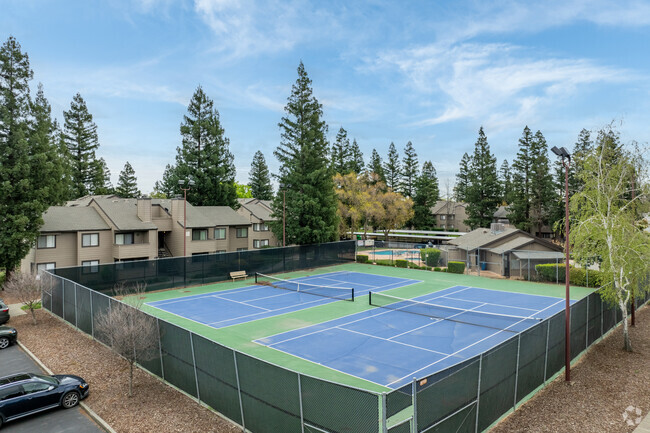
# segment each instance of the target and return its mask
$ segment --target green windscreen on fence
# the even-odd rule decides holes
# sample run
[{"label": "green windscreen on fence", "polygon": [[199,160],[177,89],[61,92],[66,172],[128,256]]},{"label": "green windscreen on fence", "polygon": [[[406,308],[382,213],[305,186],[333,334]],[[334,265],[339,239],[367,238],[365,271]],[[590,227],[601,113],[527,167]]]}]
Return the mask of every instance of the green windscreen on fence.
[{"label": "green windscreen on fence", "polygon": [[245,424],[246,428],[256,433],[268,433],[300,431],[301,424],[298,374],[294,372],[272,365],[243,354],[237,353],[236,356]]},{"label": "green windscreen on fence", "polygon": [[549,328],[547,361],[547,365],[545,378],[549,379],[564,366],[565,362],[565,312],[562,311],[547,319],[549,323]]},{"label": "green windscreen on fence", "polygon": [[101,331],[98,327],[98,321],[102,315],[107,313],[109,310],[110,298],[100,293],[92,291],[91,294],[92,309],[93,331],[93,337],[106,344],[110,343],[105,335]]},{"label": "green windscreen on fence", "polygon": [[389,429],[388,428],[388,433],[410,433],[411,431],[411,426],[410,422],[405,422],[401,424],[400,424]]},{"label": "green windscreen on fence", "polygon": [[414,384],[410,383],[402,387],[387,394],[386,401],[387,414],[386,417],[389,418],[400,412],[406,408],[412,405],[413,395],[413,385]]},{"label": "green windscreen on fence", "polygon": [[599,295],[595,293],[589,294],[588,311],[587,345],[589,346],[599,338],[602,336],[602,329],[601,325],[603,304]]},{"label": "green windscreen on fence", "polygon": [[418,381],[417,398],[417,428],[421,431],[449,417],[444,423],[448,431],[454,431],[468,424],[474,427],[476,418],[457,417],[452,415],[477,399],[478,391],[479,369],[481,362],[479,356],[465,362],[461,368],[454,367],[447,369],[454,372],[443,371]]},{"label": "green windscreen on fence", "polygon": [[203,337],[192,334],[195,356],[198,383],[201,400],[230,419],[240,424],[242,423],[234,355],[233,351]]},{"label": "green windscreen on fence", "polygon": [[75,285],[72,281],[63,281],[63,296],[64,300],[63,307],[63,318],[68,322],[74,325],[76,318],[76,308],[75,306],[76,302],[75,298],[76,294]]},{"label": "green windscreen on fence", "polygon": [[91,293],[89,289],[79,285],[75,285],[77,302],[76,307],[77,327],[88,334],[92,334],[92,323],[91,298]]},{"label": "green windscreen on fence", "polygon": [[56,278],[53,283],[50,291],[51,293],[51,312],[60,317],[63,317],[63,284],[65,280]]},{"label": "green windscreen on fence", "polygon": [[192,355],[192,350],[189,331],[183,329],[175,325],[160,320],[159,322],[164,379],[191,395],[197,397],[196,381]]},{"label": "green windscreen on fence", "polygon": [[301,384],[304,422],[329,432],[377,433],[379,428],[379,396],[371,393],[318,379],[301,375]]},{"label": "green windscreen on fence", "polygon": [[479,401],[478,428],[480,432],[486,429],[503,414],[514,406],[517,353],[518,349],[518,338],[514,337],[482,355],[480,394]]},{"label": "green windscreen on fence", "polygon": [[571,341],[570,339],[571,347],[571,359],[575,359],[586,348],[587,314],[587,305],[589,298],[584,298],[571,306]]},{"label": "green windscreen on fence", "polygon": [[170,258],[113,263],[90,267],[71,267],[52,270],[55,274],[100,292],[112,295],[116,284],[124,284],[129,288],[136,284],[146,285],[146,292],[158,290],[204,284],[228,280],[230,272],[244,270],[251,276],[256,272],[267,274],[292,271],[351,262],[355,261],[355,241],[342,241],[313,245],[304,245],[280,248],[274,248]]},{"label": "green windscreen on fence", "polygon": [[549,321],[544,321],[538,325],[529,329],[520,334],[519,363],[517,377],[517,401],[520,401],[539,386],[543,384],[545,379],[546,343],[549,327]]}]

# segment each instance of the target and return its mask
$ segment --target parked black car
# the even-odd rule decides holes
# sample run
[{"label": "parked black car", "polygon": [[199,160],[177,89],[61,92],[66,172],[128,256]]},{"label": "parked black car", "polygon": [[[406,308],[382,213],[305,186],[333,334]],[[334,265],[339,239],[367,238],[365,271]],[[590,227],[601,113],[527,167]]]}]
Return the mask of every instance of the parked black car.
[{"label": "parked black car", "polygon": [[4,324],[5,323],[10,319],[9,308],[3,301],[4,300],[0,299],[0,325]]},{"label": "parked black car", "polygon": [[10,345],[16,343],[17,337],[17,333],[16,329],[8,326],[0,326],[0,350],[6,348]]},{"label": "parked black car", "polygon": [[55,375],[51,376],[28,373],[23,373],[0,378],[0,426],[9,421],[60,406],[67,409],[74,407],[83,399],[88,396],[89,386],[82,378],[72,375]]}]

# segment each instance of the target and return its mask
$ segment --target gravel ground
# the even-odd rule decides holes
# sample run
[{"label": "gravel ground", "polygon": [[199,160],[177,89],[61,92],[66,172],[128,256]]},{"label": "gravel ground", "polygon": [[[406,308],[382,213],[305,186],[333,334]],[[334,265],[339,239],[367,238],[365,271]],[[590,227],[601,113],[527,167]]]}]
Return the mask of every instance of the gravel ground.
[{"label": "gravel ground", "polygon": [[225,420],[199,404],[193,399],[179,392],[143,371],[136,368],[134,376],[134,397],[128,398],[128,364],[104,346],[44,311],[38,310],[37,315],[38,325],[32,325],[27,316],[13,317],[9,324],[18,330],[19,340],[55,373],[76,374],[87,380],[90,385],[90,395],[85,401],[90,407],[119,433],[134,432],[154,432],[158,433],[189,432],[224,433],[241,432],[241,428]]},{"label": "gravel ground", "polygon": [[[134,398],[127,398],[128,365],[104,346],[44,311],[38,311],[38,326],[31,325],[27,316],[12,318],[11,325],[19,330],[20,341],[54,371],[82,375],[91,385],[91,393],[86,403],[118,432],[198,432],[225,433],[241,431],[237,426],[224,420],[192,399],[168,386],[143,371],[137,370],[135,376]],[[630,329],[634,353],[627,353],[622,350],[622,327],[618,328],[590,350],[572,370],[572,383],[566,385],[563,374],[493,429],[492,433],[533,432],[631,432],[635,429],[624,421],[623,414],[629,406],[642,409],[642,416],[646,416],[650,410],[650,306],[637,313],[637,326]]]},{"label": "gravel ground", "polygon": [[635,429],[636,414],[632,417],[633,425],[628,425],[622,416],[629,406],[641,409],[641,416],[646,417],[650,409],[650,305],[637,312],[636,326],[629,329],[634,352],[628,353],[623,350],[622,327],[618,327],[602,341],[594,346],[571,370],[571,384],[566,384],[563,374],[493,429],[491,433],[522,432],[532,433],[541,432],[604,432],[613,433],[631,432]]}]

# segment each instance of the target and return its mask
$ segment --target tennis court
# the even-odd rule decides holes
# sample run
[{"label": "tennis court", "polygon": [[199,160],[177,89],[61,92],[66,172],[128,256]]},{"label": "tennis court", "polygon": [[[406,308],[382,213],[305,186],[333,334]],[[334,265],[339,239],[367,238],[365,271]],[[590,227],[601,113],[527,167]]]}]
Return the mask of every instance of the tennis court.
[{"label": "tennis court", "polygon": [[286,280],[260,275],[258,284],[239,288],[146,303],[146,305],[216,328],[221,328],[301,310],[342,300],[353,301],[355,297],[366,295],[371,291],[378,292],[422,282],[417,280],[353,272],[341,271]]},{"label": "tennis court", "polygon": [[486,351],[511,337],[535,325],[563,309],[564,300],[560,298],[498,291],[472,287],[456,286],[412,299],[403,299],[380,293],[370,293],[370,304],[378,307],[338,319],[260,339],[256,342],[275,349],[390,388],[396,389],[418,377],[429,375]]}]

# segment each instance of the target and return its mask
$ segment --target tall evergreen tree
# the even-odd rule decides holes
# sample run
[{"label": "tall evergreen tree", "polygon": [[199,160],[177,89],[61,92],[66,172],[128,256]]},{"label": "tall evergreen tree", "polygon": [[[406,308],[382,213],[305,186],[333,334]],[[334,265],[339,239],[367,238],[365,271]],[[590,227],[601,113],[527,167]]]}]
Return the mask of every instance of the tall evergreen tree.
[{"label": "tall evergreen tree", "polygon": [[2,220],[0,227],[0,267],[4,268],[9,276],[24,257],[33,245],[39,233],[39,227],[43,223],[42,215],[49,205],[57,202],[54,184],[61,179],[52,178],[54,167],[49,163],[56,164],[56,160],[48,161],[52,154],[51,144],[48,137],[51,133],[52,123],[47,121],[49,107],[40,88],[36,103],[31,103],[29,82],[33,77],[28,55],[22,52],[20,44],[11,36],[0,48],[0,213]]},{"label": "tall evergreen tree", "polygon": [[482,127],[479,130],[479,136],[475,145],[475,150],[471,160],[470,185],[467,191],[467,209],[468,219],[464,222],[473,229],[481,227],[489,227],[493,219],[494,212],[496,211],[500,203],[500,190],[496,164],[496,157],[491,153],[488,142]]},{"label": "tall evergreen tree", "polygon": [[379,154],[376,149],[373,149],[370,160],[367,166],[367,170],[371,173],[376,173],[378,180],[384,183],[386,182],[384,169],[382,160]]},{"label": "tall evergreen tree", "polygon": [[336,136],[335,142],[332,144],[331,155],[331,164],[334,173],[338,173],[344,175],[349,172],[350,158],[351,154],[350,143],[346,130],[341,126]]},{"label": "tall evergreen tree", "polygon": [[229,140],[224,135],[224,130],[220,122],[219,113],[214,107],[214,103],[199,86],[193,95],[180,128],[182,139],[182,145],[177,148],[176,165],[174,169],[176,179],[193,179],[195,184],[187,193],[187,198],[193,205],[204,206],[226,206],[237,207],[237,196],[235,184],[235,172],[234,158],[229,149]]},{"label": "tall evergreen tree", "polygon": [[273,192],[271,184],[269,170],[264,156],[262,152],[258,150],[255,154],[252,161],[249,177],[249,184],[251,188],[252,197],[262,200],[271,200],[273,197]]},{"label": "tall evergreen tree", "polygon": [[384,166],[384,176],[386,180],[386,185],[394,191],[395,191],[399,188],[401,179],[401,166],[399,158],[399,155],[393,142],[390,143],[388,157]]},{"label": "tall evergreen tree", "polygon": [[93,117],[88,110],[85,100],[78,92],[73,98],[70,109],[64,112],[64,119],[63,138],[70,160],[71,178],[72,184],[71,188],[72,194],[71,198],[77,198],[95,192],[98,186],[96,172],[102,165],[96,160],[96,151],[99,147],[97,127],[93,121]]},{"label": "tall evergreen tree", "polygon": [[[273,152],[280,163],[278,179],[281,186],[286,192],[286,232],[288,244],[308,244],[332,241],[337,238],[338,232],[337,199],[334,189],[333,174],[328,158],[328,146],[326,138],[327,126],[323,119],[322,107],[313,94],[310,80],[301,61],[298,67],[298,78],[294,84],[285,109],[286,115],[279,124],[282,140],[280,146]],[[283,194],[277,194],[271,206],[277,219],[270,224],[277,237],[283,236]]]},{"label": "tall evergreen tree", "polygon": [[89,193],[94,195],[115,194],[115,189],[112,184],[111,179],[111,173],[106,162],[102,156],[93,163],[93,176]]},{"label": "tall evergreen tree", "polygon": [[534,234],[541,232],[542,227],[549,224],[552,211],[554,197],[553,178],[550,171],[550,164],[548,158],[548,149],[546,141],[542,133],[538,130],[533,138],[530,150],[531,158],[531,217],[530,224]]},{"label": "tall evergreen tree", "polygon": [[507,204],[511,203],[513,194],[512,185],[512,177],[509,164],[507,160],[504,160],[500,168],[500,177],[502,197],[502,202]]},{"label": "tall evergreen tree", "polygon": [[363,171],[364,167],[363,153],[362,153],[356,140],[354,138],[352,144],[350,148],[350,155],[347,169],[348,173],[353,172],[359,175]]},{"label": "tall evergreen tree", "polygon": [[530,129],[526,126],[523,131],[522,136],[519,140],[519,148],[515,159],[512,166],[513,172],[513,187],[512,202],[510,203],[508,217],[509,221],[518,228],[525,231],[531,231],[532,226],[531,219],[532,173],[531,175],[533,157],[531,153],[531,148],[533,145],[533,135]]},{"label": "tall evergreen tree", "polygon": [[413,197],[415,190],[415,183],[418,177],[419,167],[418,158],[411,141],[408,141],[405,147],[402,169],[401,189],[404,196],[409,197]]},{"label": "tall evergreen tree", "polygon": [[467,202],[467,196],[470,185],[470,173],[471,159],[468,153],[464,153],[460,162],[459,167],[459,171],[456,176],[456,184],[454,187],[454,193],[456,201],[461,202]]},{"label": "tall evergreen tree", "polygon": [[179,179],[176,174],[175,165],[167,164],[163,173],[162,179],[160,181],[156,181],[154,187],[154,194],[166,198],[173,198],[176,194],[180,192],[178,185],[178,181]]},{"label": "tall evergreen tree", "polygon": [[439,186],[435,168],[430,161],[426,161],[423,165],[421,174],[417,179],[415,183],[415,196],[413,200],[413,204],[414,216],[411,223],[416,230],[430,230],[436,226],[436,220],[432,213],[432,209],[436,203],[439,197]]},{"label": "tall evergreen tree", "polygon": [[123,169],[120,173],[118,182],[116,190],[117,195],[123,198],[136,198],[141,196],[142,194],[137,187],[137,179],[135,175],[135,171],[131,165],[127,160]]}]

